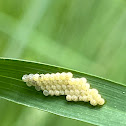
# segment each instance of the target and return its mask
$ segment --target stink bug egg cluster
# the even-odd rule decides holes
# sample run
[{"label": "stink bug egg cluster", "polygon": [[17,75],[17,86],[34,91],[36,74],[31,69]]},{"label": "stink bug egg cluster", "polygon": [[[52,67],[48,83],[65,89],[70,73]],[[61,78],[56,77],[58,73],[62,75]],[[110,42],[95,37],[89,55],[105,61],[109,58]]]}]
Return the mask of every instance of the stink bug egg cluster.
[{"label": "stink bug egg cluster", "polygon": [[90,84],[88,83],[87,82],[86,78],[73,78],[73,74],[70,72],[67,73],[63,72],[62,73],[42,74],[34,74],[24,75],[22,78],[23,81],[26,82],[27,86],[35,86],[35,89],[38,91],[42,90],[44,95],[47,96],[49,95],[54,96],[66,95],[66,100],[69,101],[79,101],[90,102],[90,104],[94,106],[98,105],[102,105],[106,102],[105,101],[98,92],[98,90],[96,89],[92,89],[90,88]]}]

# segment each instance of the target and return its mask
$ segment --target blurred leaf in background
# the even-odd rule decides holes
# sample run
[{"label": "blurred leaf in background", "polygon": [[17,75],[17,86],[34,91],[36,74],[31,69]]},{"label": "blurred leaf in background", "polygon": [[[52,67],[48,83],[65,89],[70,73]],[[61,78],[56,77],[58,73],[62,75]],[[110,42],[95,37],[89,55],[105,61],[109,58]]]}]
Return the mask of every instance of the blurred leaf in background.
[{"label": "blurred leaf in background", "polygon": [[[65,67],[100,76],[119,82],[126,83],[125,77],[126,75],[126,70],[125,66],[126,60],[125,56],[126,50],[126,24],[125,26],[126,18],[126,0],[108,0],[110,1],[102,0],[46,0],[21,0],[23,1],[15,0],[0,0],[0,56],[3,57],[15,58],[38,61]],[[0,116],[0,126],[22,126],[25,120],[26,126],[43,125],[68,125],[92,125],[90,124],[84,123],[61,117],[37,110],[12,103],[1,99],[0,102],[0,113],[5,113]]]}]

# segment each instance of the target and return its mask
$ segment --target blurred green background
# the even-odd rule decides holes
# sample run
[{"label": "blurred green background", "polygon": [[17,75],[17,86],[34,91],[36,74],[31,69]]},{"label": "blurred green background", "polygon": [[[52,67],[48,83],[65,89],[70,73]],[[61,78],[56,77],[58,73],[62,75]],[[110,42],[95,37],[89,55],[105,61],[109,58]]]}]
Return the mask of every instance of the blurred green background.
[{"label": "blurred green background", "polygon": [[[126,81],[125,77],[126,75],[126,66],[125,68],[126,60],[126,4],[126,0],[20,0],[0,0],[0,56],[3,57],[23,59],[41,62],[60,66],[65,67],[92,74],[126,84]],[[31,108],[26,107],[1,99],[0,100],[0,126],[40,126],[38,125],[47,126],[53,125],[56,126],[74,126],[78,125],[79,126],[84,125],[90,126],[90,124],[84,123],[70,119],[65,118],[61,117],[38,110]]]}]

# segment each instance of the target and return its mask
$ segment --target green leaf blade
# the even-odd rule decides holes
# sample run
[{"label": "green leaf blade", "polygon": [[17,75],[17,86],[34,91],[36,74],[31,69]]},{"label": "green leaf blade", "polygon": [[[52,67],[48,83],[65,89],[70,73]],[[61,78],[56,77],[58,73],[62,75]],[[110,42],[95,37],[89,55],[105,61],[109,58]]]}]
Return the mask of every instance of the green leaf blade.
[{"label": "green leaf blade", "polygon": [[[75,119],[97,125],[122,125],[120,126],[126,125],[126,86],[122,84],[120,84],[107,80],[97,77],[83,73],[62,68],[38,63],[31,62],[18,60],[4,59],[0,59],[0,96],[6,99],[28,106],[36,108],[69,118]],[[78,102],[68,102],[65,100],[65,96],[56,97],[56,96],[50,97],[52,96],[46,97],[44,96],[41,91],[39,92],[34,89],[34,87],[27,87],[25,83],[21,80],[21,78],[24,74],[35,73],[39,72],[40,73],[52,73],[61,72],[65,72],[67,71],[71,71],[75,77],[86,77],[92,88],[97,88],[102,96],[106,101],[105,105],[104,105],[100,107],[98,106],[94,107],[89,104],[90,103]],[[107,121],[106,119],[107,116]]]}]

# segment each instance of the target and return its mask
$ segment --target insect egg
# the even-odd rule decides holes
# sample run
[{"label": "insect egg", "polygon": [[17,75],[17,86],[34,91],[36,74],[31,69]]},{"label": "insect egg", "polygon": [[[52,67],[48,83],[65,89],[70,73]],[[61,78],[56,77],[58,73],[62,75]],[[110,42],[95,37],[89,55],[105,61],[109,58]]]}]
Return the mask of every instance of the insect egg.
[{"label": "insect egg", "polygon": [[87,100],[90,101],[93,99],[92,96],[93,95],[88,95]]},{"label": "insect egg", "polygon": [[66,79],[66,75],[63,71],[63,73],[61,73],[60,78],[62,80]]},{"label": "insect egg", "polygon": [[68,81],[70,85],[73,85],[75,83],[75,79],[73,78]]},{"label": "insect egg", "polygon": [[61,86],[60,85],[56,85],[56,88],[59,90],[61,90]]},{"label": "insect egg", "polygon": [[32,83],[30,82],[26,82],[26,85],[29,87],[33,86],[32,85]]},{"label": "insect egg", "polygon": [[86,94],[87,93],[83,90],[80,90],[80,95],[82,96]]},{"label": "insect egg", "polygon": [[62,90],[60,90],[59,93],[60,95],[64,95],[66,93]]},{"label": "insect egg", "polygon": [[70,72],[68,72],[66,77],[68,77],[65,79],[71,79],[73,76],[74,75]]},{"label": "insect egg", "polygon": [[86,78],[81,78],[81,84],[85,84],[87,82]]},{"label": "insect egg", "polygon": [[55,85],[51,85],[51,88],[54,90],[56,90],[56,86]]},{"label": "insect egg", "polygon": [[54,91],[53,90],[49,90],[49,93],[52,97],[54,95]]},{"label": "insect egg", "polygon": [[72,90],[70,90],[70,95],[74,95],[74,91]]},{"label": "insect egg", "polygon": [[60,73],[56,73],[55,79],[58,80],[60,79]]},{"label": "insect egg", "polygon": [[67,87],[69,90],[72,89],[72,85],[67,85]]},{"label": "insect egg", "polygon": [[99,105],[103,105],[105,102],[105,101],[102,97],[98,102]]},{"label": "insect egg", "polygon": [[97,102],[96,101],[92,99],[90,102],[91,105],[96,106],[97,104]]},{"label": "insect egg", "polygon": [[90,94],[94,95],[98,94],[98,90],[94,89],[91,89],[89,90]]},{"label": "insect egg", "polygon": [[83,98],[83,96],[79,96],[79,101],[84,101]]},{"label": "insect egg", "polygon": [[66,90],[64,89],[66,89],[66,85],[63,84],[62,87],[62,89]]},{"label": "insect egg", "polygon": [[64,84],[63,83],[63,80],[59,80],[58,83],[60,85]]},{"label": "insect egg", "polygon": [[78,97],[74,95],[72,97],[73,102],[74,101],[78,101]]},{"label": "insect egg", "polygon": [[49,80],[49,74],[45,74],[44,78],[46,81]]},{"label": "insect egg", "polygon": [[54,80],[54,74],[51,74],[50,76],[50,80]]},{"label": "insect egg", "polygon": [[67,101],[71,101],[72,99],[73,98],[69,95],[67,95],[66,98]]},{"label": "insect egg", "polygon": [[[38,81],[39,74],[35,74],[34,76],[33,74],[33,80]],[[32,74],[31,77],[32,79]],[[29,78],[30,78],[30,77],[29,76]]]},{"label": "insect egg", "polygon": [[35,86],[35,89],[38,91],[42,90],[41,89],[41,87],[39,86]]},{"label": "insect egg", "polygon": [[46,89],[49,90],[52,88],[48,85],[46,85]]},{"label": "insect egg", "polygon": [[28,75],[23,75],[22,80],[25,82],[29,81],[28,80]]},{"label": "insect egg", "polygon": [[78,95],[79,95],[79,90],[75,90],[75,94]]},{"label": "insect egg", "polygon": [[93,95],[95,94],[91,95],[98,101],[100,98],[101,100],[101,95],[99,94],[95,95],[97,94]]},{"label": "insect egg", "polygon": [[31,81],[33,78],[34,74],[31,74],[27,75],[27,76]]},{"label": "insect egg", "polygon": [[85,85],[86,89],[88,89],[89,91],[90,85],[91,84],[86,83]]},{"label": "insect egg", "polygon": [[68,95],[70,91],[67,89],[65,91],[66,96],[67,95]]},{"label": "insect egg", "polygon": [[88,101],[88,96],[83,96],[83,98],[82,98],[84,102],[88,102],[89,100]]},{"label": "insect egg", "polygon": [[60,92],[57,90],[55,90],[54,94],[57,96],[59,96]]},{"label": "insect egg", "polygon": [[47,96],[49,95],[49,92],[46,90],[44,90],[43,93],[46,97]]}]

